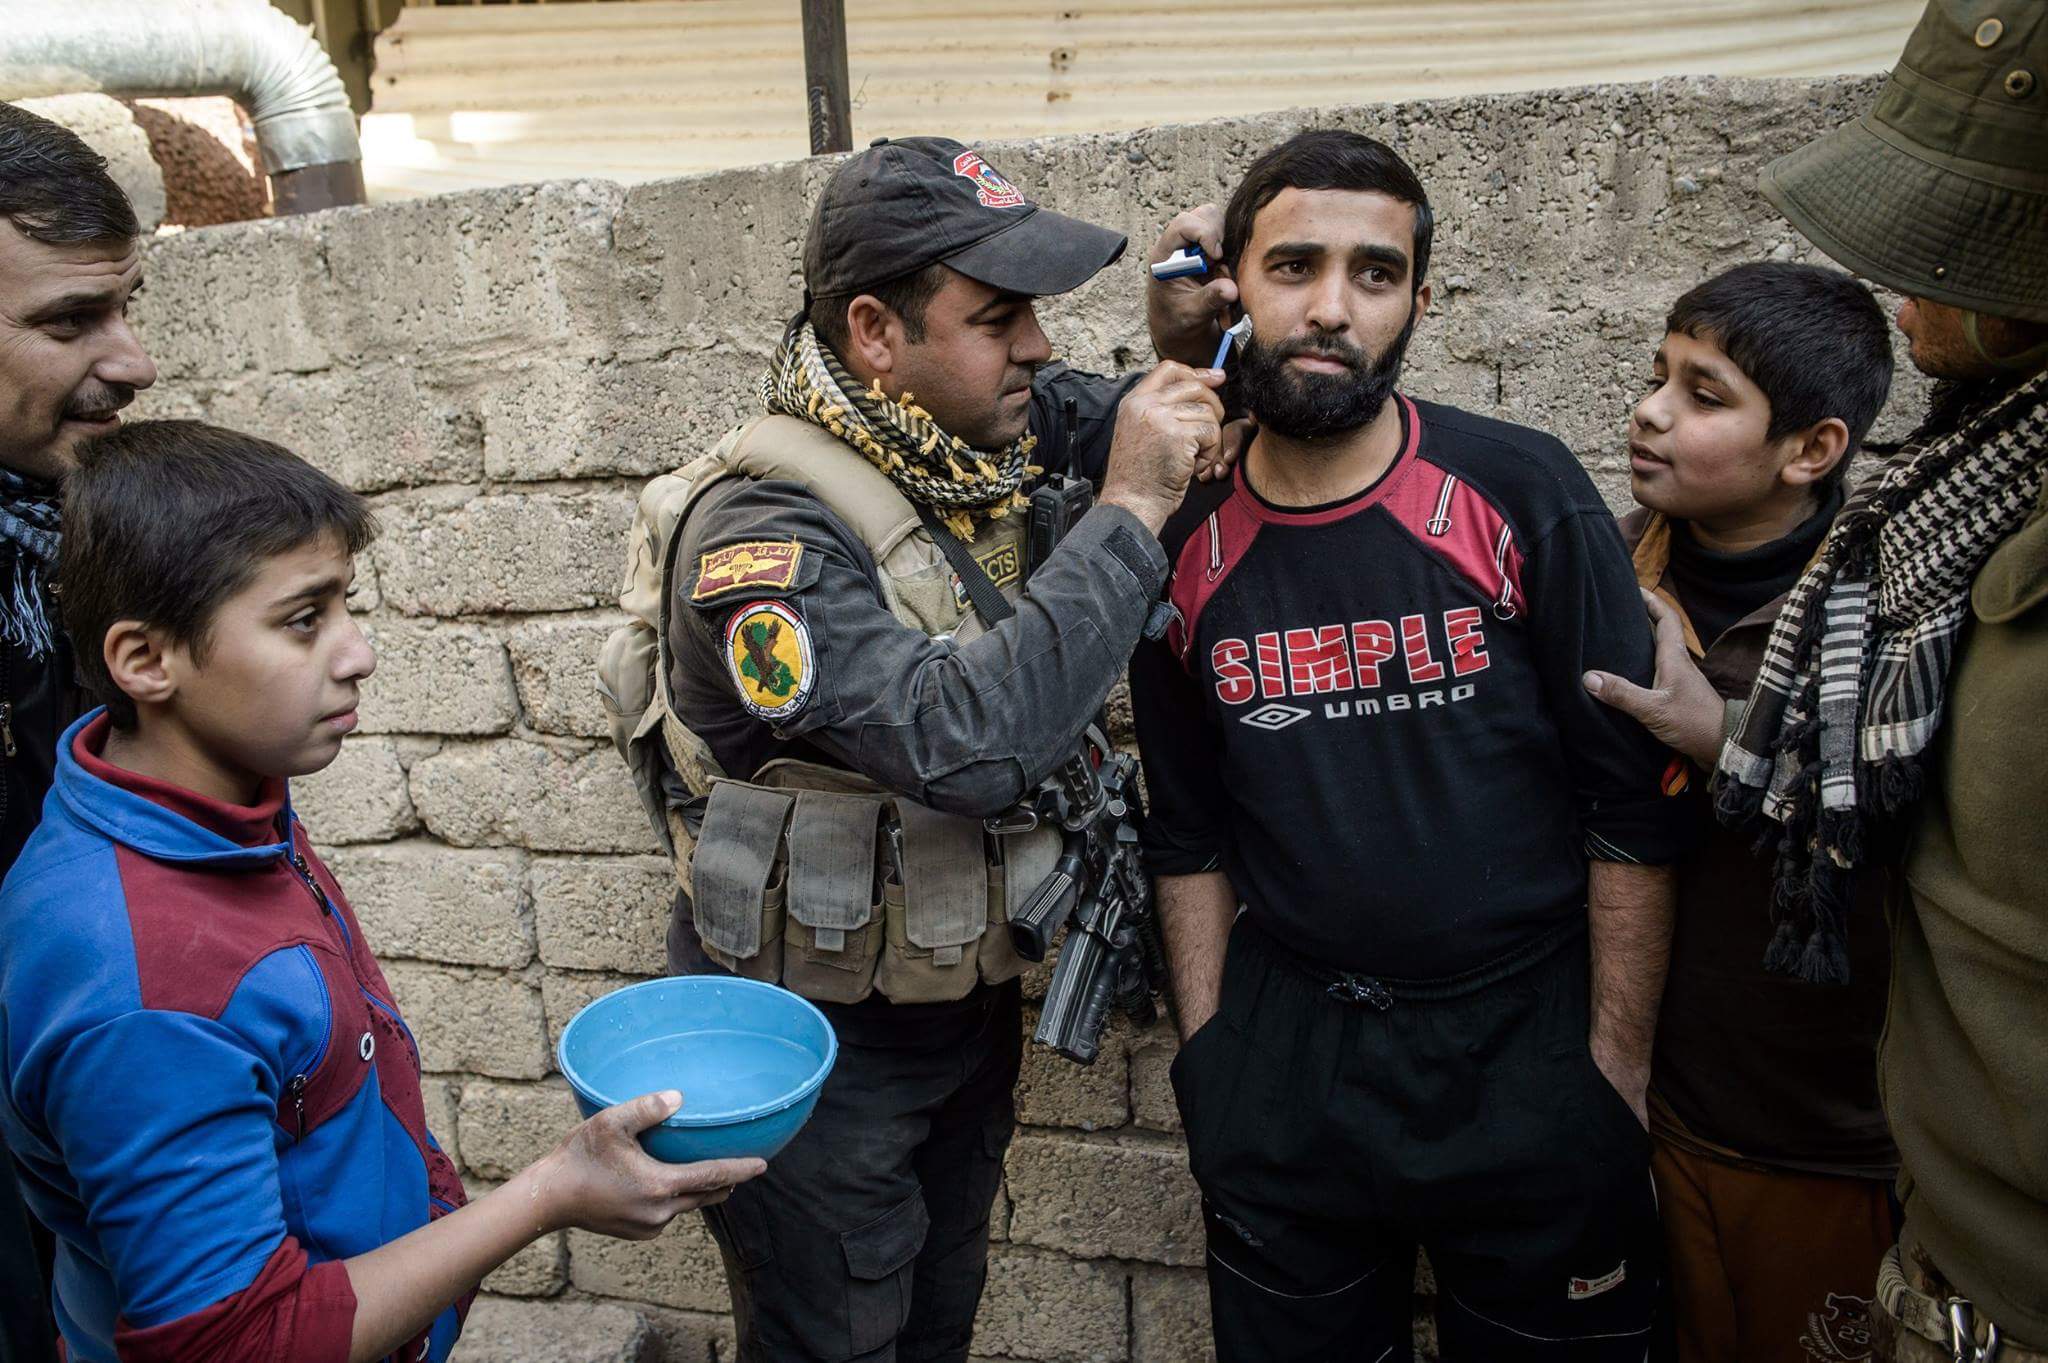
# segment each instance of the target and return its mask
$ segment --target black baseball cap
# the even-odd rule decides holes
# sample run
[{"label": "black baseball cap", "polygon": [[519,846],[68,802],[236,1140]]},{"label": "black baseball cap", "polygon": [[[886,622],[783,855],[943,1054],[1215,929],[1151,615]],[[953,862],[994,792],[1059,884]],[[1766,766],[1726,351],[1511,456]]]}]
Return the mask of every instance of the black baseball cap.
[{"label": "black baseball cap", "polygon": [[821,193],[810,224],[803,259],[807,298],[852,296],[939,262],[1001,291],[1037,296],[1062,294],[1077,287],[1120,257],[1128,242],[1121,233],[1046,210],[1029,201],[979,153],[954,140],[934,136],[879,140],[838,168]]}]

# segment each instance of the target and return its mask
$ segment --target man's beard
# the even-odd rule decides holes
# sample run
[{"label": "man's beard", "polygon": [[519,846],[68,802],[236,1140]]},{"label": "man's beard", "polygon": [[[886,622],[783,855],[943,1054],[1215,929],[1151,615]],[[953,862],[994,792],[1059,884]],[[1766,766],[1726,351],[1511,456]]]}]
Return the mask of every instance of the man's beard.
[{"label": "man's beard", "polygon": [[[1346,433],[1365,426],[1377,417],[1397,383],[1414,324],[1412,315],[1408,324],[1377,358],[1342,338],[1317,333],[1296,337],[1268,346],[1260,342],[1255,332],[1245,340],[1233,381],[1237,398],[1261,428],[1291,439],[1312,440]],[[1307,355],[1333,360],[1348,366],[1345,373],[1304,372],[1289,365],[1291,357]]]}]

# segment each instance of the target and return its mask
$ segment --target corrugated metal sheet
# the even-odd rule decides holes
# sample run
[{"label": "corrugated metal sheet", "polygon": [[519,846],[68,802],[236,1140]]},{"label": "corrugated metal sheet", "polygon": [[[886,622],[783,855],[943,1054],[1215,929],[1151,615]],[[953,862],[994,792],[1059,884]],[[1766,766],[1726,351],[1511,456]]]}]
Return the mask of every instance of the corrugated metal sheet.
[{"label": "corrugated metal sheet", "polygon": [[[856,140],[941,130],[964,139],[1128,128],[1283,108],[1646,79],[1673,74],[1812,75],[1881,70],[1896,58],[1924,0],[1496,0],[846,0]],[[366,172],[374,195],[388,197],[583,174],[632,181],[807,154],[798,0],[645,0],[641,2],[409,8],[378,41],[372,112],[364,121]]]}]

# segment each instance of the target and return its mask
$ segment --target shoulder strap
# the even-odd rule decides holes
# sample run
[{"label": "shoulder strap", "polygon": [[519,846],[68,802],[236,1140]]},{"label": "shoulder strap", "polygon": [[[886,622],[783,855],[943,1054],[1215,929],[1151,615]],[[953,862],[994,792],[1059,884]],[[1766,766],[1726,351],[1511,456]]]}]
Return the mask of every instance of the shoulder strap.
[{"label": "shoulder strap", "polygon": [[892,482],[846,442],[810,422],[778,413],[758,418],[731,450],[734,470],[753,477],[794,482],[806,488],[845,522],[880,561],[919,524],[910,504]]},{"label": "shoulder strap", "polygon": [[986,624],[993,626],[1015,615],[1014,608],[968,549],[936,515],[929,507],[919,503],[916,507],[918,516],[927,532],[957,574],[976,610]]}]

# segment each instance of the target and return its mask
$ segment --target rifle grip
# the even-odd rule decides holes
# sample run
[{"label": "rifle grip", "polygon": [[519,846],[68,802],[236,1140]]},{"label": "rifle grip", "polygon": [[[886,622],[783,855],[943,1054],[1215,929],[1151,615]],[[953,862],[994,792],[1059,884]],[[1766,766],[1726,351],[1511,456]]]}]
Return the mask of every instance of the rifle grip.
[{"label": "rifle grip", "polygon": [[1078,852],[1070,847],[1009,923],[1013,946],[1019,956],[1034,963],[1044,959],[1056,934],[1078,903],[1085,866]]}]

